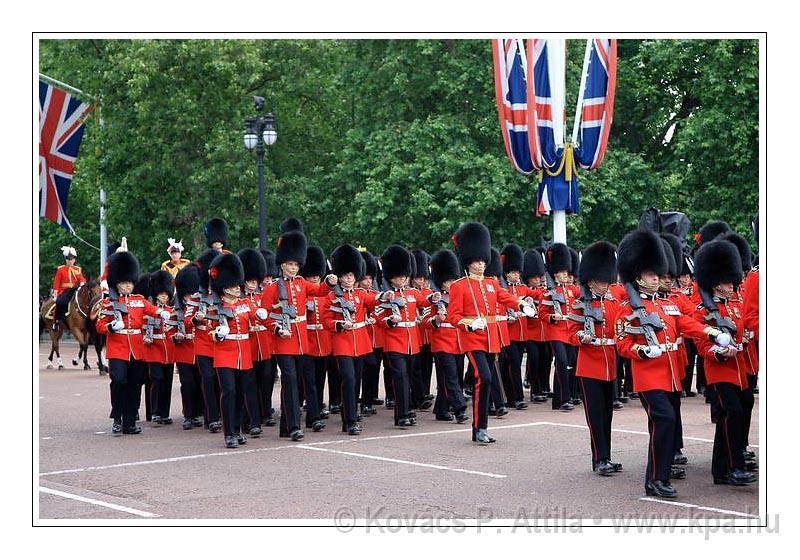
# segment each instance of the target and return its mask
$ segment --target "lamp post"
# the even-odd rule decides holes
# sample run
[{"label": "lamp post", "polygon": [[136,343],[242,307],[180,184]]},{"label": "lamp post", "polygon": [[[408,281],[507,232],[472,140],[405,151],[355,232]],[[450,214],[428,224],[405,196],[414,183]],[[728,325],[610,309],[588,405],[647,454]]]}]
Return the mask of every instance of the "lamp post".
[{"label": "lamp post", "polygon": [[[245,118],[245,127],[244,142],[247,149],[255,152],[257,157],[258,173],[259,207],[259,249],[266,249],[266,200],[264,170],[264,159],[267,146],[273,145],[277,139],[277,133],[274,128],[275,120],[273,113],[268,113],[254,117]],[[264,101],[262,97],[254,96],[255,109],[259,112],[263,110]]]}]

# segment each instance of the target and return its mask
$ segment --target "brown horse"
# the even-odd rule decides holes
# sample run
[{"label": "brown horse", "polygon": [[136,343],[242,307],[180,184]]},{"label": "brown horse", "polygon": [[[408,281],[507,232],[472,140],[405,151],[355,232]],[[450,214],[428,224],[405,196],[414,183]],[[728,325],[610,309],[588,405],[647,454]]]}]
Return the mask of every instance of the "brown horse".
[{"label": "brown horse", "polygon": [[54,352],[57,358],[58,369],[63,369],[63,362],[60,356],[59,347],[59,340],[67,327],[79,345],[79,351],[78,356],[72,359],[72,364],[77,365],[82,357],[85,371],[91,369],[88,363],[88,345],[94,341],[98,357],[98,366],[102,376],[106,368],[101,356],[102,340],[94,329],[95,314],[92,318],[92,306],[102,298],[102,289],[97,281],[93,280],[73,290],[66,310],[66,325],[62,321],[57,325],[57,329],[53,330],[53,324],[55,320],[55,301],[51,298],[44,301],[40,309],[40,316],[51,339],[51,351],[49,355],[47,369],[52,369],[54,366],[52,361]]}]

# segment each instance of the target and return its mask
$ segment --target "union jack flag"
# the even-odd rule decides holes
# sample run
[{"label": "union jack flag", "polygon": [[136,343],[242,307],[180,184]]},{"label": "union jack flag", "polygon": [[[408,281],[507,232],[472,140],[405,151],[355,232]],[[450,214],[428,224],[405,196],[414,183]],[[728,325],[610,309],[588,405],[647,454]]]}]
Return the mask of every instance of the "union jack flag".
[{"label": "union jack flag", "polygon": [[565,90],[564,59],[565,49],[563,40],[530,39],[528,43],[528,51],[531,55],[528,61],[528,75],[533,77],[528,83],[528,99],[535,99],[535,104],[529,105],[528,122],[536,134],[529,134],[529,142],[534,164],[537,170],[558,167],[563,154],[564,136],[564,94]]},{"label": "union jack flag", "polygon": [[40,128],[39,157],[39,175],[40,217],[46,218],[72,232],[74,231],[67,217],[67,199],[84,130],[83,118],[91,111],[91,106],[76,99],[64,91],[40,80],[39,85],[39,106]]},{"label": "union jack flag", "polygon": [[528,136],[528,109],[526,85],[526,70],[527,66],[523,41],[519,39],[497,39],[492,41],[494,66],[496,99],[501,132],[508,157],[513,167],[518,171],[526,175],[537,169],[531,159]]},{"label": "union jack flag", "polygon": [[599,167],[606,151],[608,137],[612,122],[616,76],[617,40],[590,39],[590,49],[583,72],[585,83],[582,102],[575,119],[580,119],[579,137],[572,139],[575,146],[575,158],[581,168],[590,170]]}]

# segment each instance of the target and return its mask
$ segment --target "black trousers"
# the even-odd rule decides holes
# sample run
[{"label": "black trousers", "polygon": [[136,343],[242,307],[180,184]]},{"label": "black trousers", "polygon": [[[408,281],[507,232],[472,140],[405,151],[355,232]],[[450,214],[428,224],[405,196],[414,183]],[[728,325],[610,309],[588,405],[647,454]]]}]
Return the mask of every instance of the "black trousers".
[{"label": "black trousers", "polygon": [[340,411],[343,428],[348,428],[356,424],[358,413],[357,407],[356,380],[360,378],[364,361],[363,357],[339,356],[335,357],[341,379],[340,390],[340,397],[341,407]]},{"label": "black trousers", "polygon": [[613,391],[614,381],[605,381],[584,377],[578,377],[578,382],[590,436],[593,466],[602,461],[611,459],[611,445],[613,410]]},{"label": "black trousers", "polygon": [[752,413],[754,406],[754,392],[757,382],[757,375],[753,374],[747,374],[748,384],[748,388],[742,391],[743,395],[744,419],[744,449],[749,445],[749,434],[751,425]]},{"label": "black trousers", "polygon": [[682,435],[683,433],[682,428],[681,405],[681,395],[680,390],[676,392],[671,392],[667,393],[675,414],[674,450],[675,454],[678,452],[684,447]]},{"label": "black trousers", "polygon": [[505,358],[507,347],[502,347],[500,353],[495,358],[491,373],[492,373],[491,381],[490,394],[491,403],[490,408],[498,409],[505,407],[508,399],[504,390],[500,372],[501,368],[505,366],[506,362]]},{"label": "black trousers", "polygon": [[340,406],[341,402],[339,388],[341,384],[341,378],[336,361],[332,355],[325,357],[325,362],[327,370],[329,402],[329,406]]},{"label": "black trousers", "polygon": [[196,362],[201,375],[205,408],[204,419],[205,426],[212,422],[220,422],[219,402],[220,394],[219,382],[213,367],[213,358],[205,356],[197,356],[196,357]]},{"label": "black trousers", "polygon": [[253,369],[259,406],[260,418],[265,419],[271,417],[272,413],[272,396],[277,375],[277,362],[273,359],[253,361]]},{"label": "black trousers", "polygon": [[152,379],[149,370],[149,365],[147,362],[143,362],[143,374],[140,380],[139,388],[136,393],[136,406],[137,412],[140,407],[142,399],[142,388],[144,388],[145,416],[147,421],[151,421],[153,411],[151,394],[152,388]]},{"label": "black trousers", "polygon": [[495,362],[495,355],[484,351],[466,352],[467,359],[473,368],[474,376],[473,403],[473,420],[472,424],[473,432],[473,437],[479,429],[486,429],[488,425],[489,402],[492,379],[492,372],[496,371]]},{"label": "black trousers", "polygon": [[169,417],[174,373],[174,364],[165,364],[154,362],[148,363],[151,380],[151,387],[150,391],[153,414],[164,418]]},{"label": "black trousers", "polygon": [[507,397],[510,403],[514,404],[525,400],[522,382],[522,357],[526,350],[526,343],[521,341],[512,341],[506,352],[507,360],[507,365],[506,369],[508,373],[507,377],[510,383],[506,390]]},{"label": "black trousers", "polygon": [[719,478],[724,477],[730,469],[744,469],[744,459],[743,455],[745,438],[744,425],[744,397],[742,389],[736,385],[726,382],[712,383],[714,403],[717,408],[717,417],[712,459],[712,476]]},{"label": "black trousers", "polygon": [[361,400],[362,406],[372,406],[374,400],[378,398],[380,374],[383,353],[382,349],[378,348],[364,356],[364,361],[362,373],[362,379]]},{"label": "black trousers", "polygon": [[245,407],[254,427],[260,424],[260,413],[256,393],[254,373],[252,369],[242,370],[231,368],[217,368],[221,391],[221,404],[223,420],[223,428],[226,436],[240,434],[243,414]]},{"label": "black trousers", "polygon": [[676,420],[674,407],[670,401],[669,393],[662,390],[651,390],[638,393],[648,418],[648,428],[650,435],[648,450],[648,459],[645,477],[645,482],[656,480],[669,481],[671,466],[674,453]]},{"label": "black trousers", "polygon": [[[300,377],[304,375],[304,365],[308,357],[301,355],[276,355],[278,366],[280,370],[281,390],[281,405],[280,432],[285,435],[300,428],[300,389],[299,385]],[[313,378],[309,381],[306,373],[304,385],[313,387],[313,397],[309,401],[306,418],[308,426],[314,420],[319,419],[319,411],[317,405],[315,382]],[[316,411],[316,417],[310,416]],[[308,386],[303,390],[308,391]]]},{"label": "black trousers", "polygon": [[527,341],[526,344],[527,357],[526,370],[533,395],[544,395],[551,392],[550,379],[550,374],[553,358],[552,349],[549,343],[544,341]]},{"label": "black trousers", "polygon": [[572,379],[574,379],[574,365],[573,353],[576,353],[576,348],[572,346],[559,341],[550,341],[551,346],[555,360],[556,368],[554,377],[553,390],[552,408],[557,409],[563,404],[570,401],[572,397]]},{"label": "black trousers", "polygon": [[421,345],[419,353],[415,355],[414,361],[413,374],[411,378],[411,390],[412,394],[411,401],[411,408],[418,408],[426,396],[430,394],[430,388],[432,375],[433,361],[430,344],[425,345]]},{"label": "black trousers", "polygon": [[[698,354],[696,359],[696,363],[697,379],[696,384],[698,392],[703,391],[707,386],[706,382],[704,364],[704,358]],[[708,398],[705,402],[709,402]]]},{"label": "black trousers", "polygon": [[466,410],[466,402],[461,388],[459,384],[459,371],[463,371],[464,356],[442,352],[435,352],[434,357],[436,368],[437,389],[436,398],[433,409],[435,415],[446,416],[451,409],[456,415]]},{"label": "black trousers", "polygon": [[682,389],[688,393],[690,393],[694,376],[695,362],[697,355],[697,348],[692,339],[685,337],[684,342],[687,354],[688,362],[687,366],[685,368],[685,375],[682,384]]},{"label": "black trousers", "polygon": [[617,358],[617,382],[620,394],[626,396],[633,391],[633,385],[632,368],[630,359],[623,358],[618,355]]},{"label": "black trousers", "polygon": [[327,374],[327,356],[317,357],[319,356],[310,356],[308,360],[306,360],[305,367],[309,367],[312,368],[317,394],[317,401],[319,410],[322,411],[324,404],[324,391]]},{"label": "black trousers", "polygon": [[402,354],[394,352],[387,352],[384,354],[386,358],[395,400],[394,414],[395,426],[402,418],[408,418],[410,411],[410,398],[409,373],[412,369],[414,356],[407,354]]},{"label": "black trousers", "polygon": [[184,418],[196,418],[203,415],[203,403],[202,398],[198,399],[198,391],[202,384],[199,370],[195,364],[184,363],[178,362],[177,365],[180,383],[180,387],[182,404],[182,409]]},{"label": "black trousers", "polygon": [[300,389],[299,402],[305,402],[306,416],[306,427],[311,427],[314,421],[320,420],[320,411],[319,398],[317,393],[315,371],[311,363],[312,357],[305,355],[301,355],[298,361],[299,365],[297,369],[299,376],[299,387]]},{"label": "black trousers", "polygon": [[142,379],[145,375],[146,364],[142,361],[134,360],[129,361],[113,358],[108,360],[109,364],[110,390],[111,394],[112,416],[115,422],[122,424],[123,428],[134,428],[136,417],[138,409]]},{"label": "black trousers", "polygon": [[387,354],[388,353],[384,352],[382,357],[383,367],[383,381],[385,394],[387,400],[394,401],[395,399],[394,387],[392,382],[390,365]]}]

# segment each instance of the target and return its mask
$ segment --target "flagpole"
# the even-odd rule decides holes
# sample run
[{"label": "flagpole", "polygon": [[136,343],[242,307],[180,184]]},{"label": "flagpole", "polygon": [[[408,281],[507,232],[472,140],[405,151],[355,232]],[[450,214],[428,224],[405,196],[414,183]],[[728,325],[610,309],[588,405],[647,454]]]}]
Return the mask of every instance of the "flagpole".
[{"label": "flagpole", "polygon": [[[96,183],[99,191],[100,209],[100,220],[99,224],[100,234],[100,270],[99,274],[101,277],[105,269],[105,263],[107,255],[107,248],[108,242],[107,237],[106,214],[106,191],[101,187],[100,174],[101,165],[99,165],[101,154],[100,142],[102,138],[100,134],[96,142],[95,151],[98,163],[98,168],[96,174]],[[96,99],[96,111],[95,118],[99,130],[102,131],[103,125],[101,114],[101,101],[99,95]]]},{"label": "flagpole", "polygon": [[75,93],[89,97],[92,97],[85,92],[67,84],[61,81],[46,75],[42,73],[39,73],[39,77],[47,80],[55,84],[65,88]]}]

